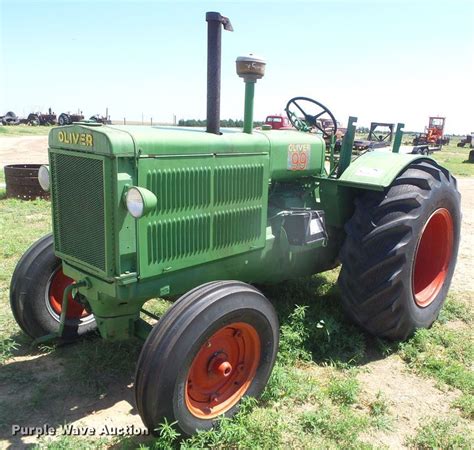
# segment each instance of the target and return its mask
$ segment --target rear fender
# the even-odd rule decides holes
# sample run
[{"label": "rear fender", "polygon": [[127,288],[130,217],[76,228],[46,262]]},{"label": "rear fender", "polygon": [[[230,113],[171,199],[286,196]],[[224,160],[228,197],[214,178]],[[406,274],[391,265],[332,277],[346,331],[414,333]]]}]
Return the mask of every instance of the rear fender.
[{"label": "rear fender", "polygon": [[321,205],[325,212],[327,224],[341,229],[352,215],[354,210],[354,198],[364,191],[384,191],[408,165],[417,160],[432,159],[421,155],[411,155],[395,153],[384,151],[373,151],[364,154],[352,162],[339,178],[318,178],[319,184],[319,194],[321,201]]},{"label": "rear fender", "polygon": [[382,191],[392,183],[399,173],[415,160],[432,159],[421,155],[417,155],[394,153],[383,151],[372,151],[365,154],[354,160],[336,181],[341,186],[353,187],[370,190]]}]

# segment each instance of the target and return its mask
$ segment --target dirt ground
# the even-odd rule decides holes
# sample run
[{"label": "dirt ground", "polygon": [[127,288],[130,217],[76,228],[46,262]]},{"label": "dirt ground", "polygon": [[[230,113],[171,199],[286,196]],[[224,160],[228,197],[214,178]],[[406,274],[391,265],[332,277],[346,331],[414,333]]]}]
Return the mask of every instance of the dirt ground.
[{"label": "dirt ground", "polygon": [[[406,366],[396,354],[382,359],[368,361],[358,377],[364,395],[368,398],[374,398],[380,390],[387,399],[395,422],[392,431],[384,431],[367,437],[369,441],[378,446],[385,445],[391,448],[403,448],[406,436],[412,435],[423,420],[429,417],[439,417],[458,413],[448,407],[459,393],[454,389],[447,391],[440,390],[433,380],[419,377],[408,371]],[[142,428],[142,422],[134,406],[132,381],[128,378],[115,383],[105,397],[98,398],[74,396],[59,400],[54,400],[51,408],[61,408],[63,412],[63,422],[68,422],[78,426],[90,426],[99,428],[107,424],[118,426],[134,425],[138,429]],[[471,278],[474,273],[474,259],[472,255],[474,248],[474,178],[459,178],[458,184],[462,197],[462,237],[457,267],[451,290],[463,293],[464,300],[470,302],[474,297]],[[29,163],[47,163],[47,136],[33,136],[29,137],[0,137],[0,164]],[[55,373],[55,378],[60,379],[64,369],[59,361],[52,355],[19,356],[9,363],[25,367],[38,374]],[[0,447],[11,448],[21,447],[25,444],[39,442],[35,437],[19,439],[10,437],[0,442]],[[50,418],[43,415],[29,417],[31,425],[47,423]],[[0,384],[0,395],[9,395]],[[19,401],[18,397],[10,401]],[[317,370],[325,371],[324,367]]]},{"label": "dirt ground", "polygon": [[24,163],[37,164],[43,164],[48,162],[47,148],[48,144],[48,135],[43,136],[4,136],[0,137],[0,163],[2,167],[9,164],[20,164]]}]

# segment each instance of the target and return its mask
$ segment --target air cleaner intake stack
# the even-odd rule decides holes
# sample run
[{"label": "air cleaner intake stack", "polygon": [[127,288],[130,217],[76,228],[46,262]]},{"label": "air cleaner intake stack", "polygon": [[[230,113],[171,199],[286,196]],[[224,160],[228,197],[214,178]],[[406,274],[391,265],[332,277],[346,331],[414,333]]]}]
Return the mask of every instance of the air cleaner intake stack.
[{"label": "air cleaner intake stack", "polygon": [[229,19],[216,12],[206,12],[206,20],[208,24],[208,58],[207,81],[207,133],[220,134],[220,96],[221,74],[221,34],[222,36],[221,24],[226,31],[233,31],[232,25]]},{"label": "air cleaner intake stack", "polygon": [[236,69],[238,76],[244,79],[245,85],[245,96],[244,119],[244,126],[243,131],[248,134],[252,134],[253,124],[254,91],[256,81],[264,76],[266,64],[264,60],[257,57],[250,53],[248,56],[242,56],[237,58],[236,63]]}]

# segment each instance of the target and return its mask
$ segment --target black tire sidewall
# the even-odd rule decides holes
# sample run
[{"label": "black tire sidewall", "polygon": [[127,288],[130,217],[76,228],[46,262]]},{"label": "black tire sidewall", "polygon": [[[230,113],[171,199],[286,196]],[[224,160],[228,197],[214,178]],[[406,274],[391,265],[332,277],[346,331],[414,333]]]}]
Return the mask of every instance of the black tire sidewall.
[{"label": "black tire sidewall", "polygon": [[[18,269],[20,273],[15,281],[16,286],[11,297],[12,306],[19,317],[22,329],[31,337],[36,338],[56,332],[59,328],[59,321],[52,316],[46,305],[46,296],[49,282],[52,276],[61,266],[61,260],[54,255],[52,238],[51,243],[45,247],[32,259],[26,254],[24,259],[20,260]],[[96,329],[96,322],[81,323],[79,319],[66,319],[65,325],[62,337],[66,340],[71,340]],[[35,249],[35,244],[42,243],[42,239],[29,248],[28,253],[33,253]]]},{"label": "black tire sidewall", "polygon": [[[430,327],[438,316],[448,292],[455,268],[459,248],[461,219],[460,198],[455,179],[449,172],[430,159],[419,159],[407,166],[384,192],[377,193],[365,192],[355,203],[355,212],[345,227],[347,236],[340,253],[342,268],[338,279],[343,307],[350,317],[371,334],[393,340],[404,340],[417,329]],[[452,253],[443,284],[429,305],[423,307],[418,305],[415,300],[413,281],[416,255],[421,236],[432,215],[439,209],[446,209],[452,218],[453,226],[453,242]],[[446,236],[439,236],[440,245]]]},{"label": "black tire sidewall", "polygon": [[[443,207],[448,210],[453,221],[453,250],[446,275],[446,280],[451,280],[453,275],[456,263],[460,237],[460,229],[461,219],[458,205],[459,201],[456,191],[451,189],[446,189],[447,184],[441,184],[433,187],[429,201],[423,202],[422,210],[420,216],[420,220],[417,220],[413,228],[414,235],[418,237],[412,241],[411,247],[406,257],[410,261],[408,274],[410,277],[410,282],[405,284],[408,289],[406,296],[406,304],[410,315],[416,328],[427,327],[437,318],[449,290],[450,286],[450,282],[444,283],[441,289],[431,303],[425,307],[421,307],[416,304],[415,297],[413,290],[413,275],[416,253],[421,235],[426,224],[434,212]],[[441,240],[445,236],[440,236]]]},{"label": "black tire sidewall", "polygon": [[[139,391],[143,397],[139,403],[145,411],[139,411],[151,432],[166,418],[178,422],[179,429],[186,435],[192,435],[198,430],[210,429],[218,418],[202,419],[195,416],[188,409],[185,399],[185,385],[190,367],[202,345],[218,330],[232,323],[243,322],[253,326],[260,339],[260,359],[255,376],[244,396],[258,396],[263,392],[271,373],[275,361],[278,348],[278,321],[272,305],[262,294],[256,291],[234,292],[210,302],[203,308],[198,302],[189,305],[186,310],[179,313],[183,316],[188,315],[190,320],[177,321],[169,325],[167,330],[161,333],[160,344],[147,356],[147,360],[141,358],[140,365],[148,365],[147,370],[157,375],[153,382],[148,374],[145,387]],[[224,413],[225,416],[231,416],[238,410],[239,402]],[[151,330],[158,335],[161,330]]]},{"label": "black tire sidewall", "polygon": [[[232,323],[239,322],[244,322],[254,327],[260,337],[261,349],[260,359],[255,376],[244,396],[256,397],[260,395],[265,387],[273,366],[273,354],[274,342],[271,330],[271,325],[266,317],[257,311],[249,309],[245,311],[238,311],[227,313],[219,319],[219,323],[215,323],[198,337],[191,326],[188,336],[183,336],[177,354],[186,354],[181,369],[178,374],[173,395],[173,411],[176,419],[185,433],[192,434],[198,429],[205,429],[210,427],[209,420],[200,419],[193,415],[187,408],[184,397],[186,383],[188,372],[196,355],[207,339],[220,329]],[[225,413],[226,416],[231,416],[238,410],[239,402]],[[188,354],[184,353],[188,347]],[[191,348],[187,345],[191,343]]]}]

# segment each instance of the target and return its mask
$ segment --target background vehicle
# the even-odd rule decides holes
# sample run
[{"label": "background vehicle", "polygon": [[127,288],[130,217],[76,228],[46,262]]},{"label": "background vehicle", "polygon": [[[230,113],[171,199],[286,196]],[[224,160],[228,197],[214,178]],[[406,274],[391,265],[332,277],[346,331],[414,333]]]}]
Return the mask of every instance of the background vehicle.
[{"label": "background vehicle", "polygon": [[265,121],[265,125],[269,125],[273,129],[293,129],[293,127],[287,117],[282,115],[271,115],[266,117]]},{"label": "background vehicle", "polygon": [[428,144],[441,146],[444,145],[449,144],[449,138],[444,136],[445,117],[434,117],[429,117],[429,125],[425,128],[425,132],[420,134],[416,135],[413,141],[413,145],[417,146],[423,144]]},{"label": "background vehicle", "polygon": [[27,118],[24,122],[29,125],[35,126],[40,125],[46,126],[51,125],[55,125],[57,121],[56,113],[55,115],[50,108],[47,114],[39,113],[41,112],[34,113],[30,113]]},{"label": "background vehicle", "polygon": [[73,122],[77,122],[81,121],[85,118],[84,117],[81,112],[77,114],[65,113],[61,113],[58,118],[58,125],[62,126],[72,124]]},{"label": "background vehicle", "polygon": [[461,148],[467,145],[472,148],[473,146],[473,137],[474,133],[470,133],[472,134],[467,134],[466,137],[461,140],[457,145],[457,147],[461,147]]},{"label": "background vehicle", "polygon": [[5,116],[3,116],[0,118],[3,125],[15,125],[19,124],[20,120],[17,115],[13,112],[12,111],[8,111]]},{"label": "background vehicle", "polygon": [[354,150],[362,151],[363,150],[371,150],[379,148],[389,147],[392,143],[395,128],[395,124],[389,123],[372,122],[368,134],[367,139],[356,139],[354,142]]},{"label": "background vehicle", "polygon": [[98,123],[107,124],[112,124],[111,120],[110,119],[108,115],[104,116],[97,114],[90,117],[89,120],[90,121]]},{"label": "background vehicle", "polygon": [[[429,327],[435,320],[445,300],[456,262],[460,229],[460,203],[455,181],[448,171],[427,157],[398,154],[402,134],[399,127],[394,139],[393,152],[369,152],[351,161],[357,118],[350,117],[337,162],[334,158],[334,140],[338,127],[332,112],[318,101],[304,97],[293,97],[285,109],[296,130],[253,130],[254,85],[265,74],[265,62],[252,56],[237,57],[236,70],[245,83],[244,131],[220,130],[220,77],[220,48],[221,28],[232,31],[229,19],[215,12],[206,13],[208,25],[208,95],[206,131],[164,127],[121,127],[82,123],[52,129],[49,138],[50,169],[44,166],[37,177],[52,192],[53,233],[36,242],[21,258],[12,277],[10,295],[12,311],[21,329],[38,343],[57,338],[70,341],[97,329],[104,339],[125,339],[135,335],[146,339],[136,368],[135,392],[137,408],[146,426],[153,431],[166,419],[187,435],[212,426],[220,415],[233,416],[243,395],[260,396],[271,374],[278,348],[278,318],[270,301],[254,285],[270,284],[331,269],[342,261],[339,283],[342,303],[349,316],[371,334],[390,339],[404,339],[420,327]],[[143,307],[152,297],[177,298],[172,307],[152,326],[141,315],[157,318]],[[324,128],[319,121],[326,115],[331,120]],[[319,110],[307,114],[308,104]]]}]

